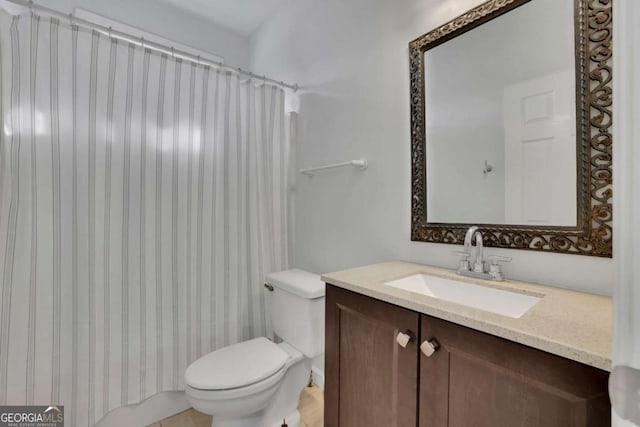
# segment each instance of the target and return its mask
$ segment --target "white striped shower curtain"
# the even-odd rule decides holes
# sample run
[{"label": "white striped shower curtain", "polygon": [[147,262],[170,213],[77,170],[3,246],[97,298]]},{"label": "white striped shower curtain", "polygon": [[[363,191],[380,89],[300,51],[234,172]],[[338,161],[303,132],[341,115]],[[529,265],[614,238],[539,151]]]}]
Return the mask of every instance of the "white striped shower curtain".
[{"label": "white striped shower curtain", "polygon": [[140,401],[160,391],[183,389],[183,371],[189,363],[213,349],[269,332],[261,284],[266,273],[287,268],[286,175],[288,156],[283,90],[238,79],[237,75],[196,64],[76,26],[62,20],[34,15],[13,16],[0,10],[0,316],[0,404],[65,404],[66,425],[93,426],[108,410]]}]

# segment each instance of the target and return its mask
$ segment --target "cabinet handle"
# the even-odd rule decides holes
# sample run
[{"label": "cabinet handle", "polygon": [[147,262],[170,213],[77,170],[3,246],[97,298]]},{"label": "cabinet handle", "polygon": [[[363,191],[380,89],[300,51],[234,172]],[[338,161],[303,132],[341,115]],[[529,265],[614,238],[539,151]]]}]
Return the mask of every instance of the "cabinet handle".
[{"label": "cabinet handle", "polygon": [[397,342],[401,347],[406,348],[407,344],[413,340],[413,334],[409,331],[405,332],[407,333],[401,332],[399,332],[396,337]]},{"label": "cabinet handle", "polygon": [[420,345],[420,348],[423,353],[426,357],[431,357],[439,347],[439,346],[438,342],[434,339],[429,340],[425,341]]}]

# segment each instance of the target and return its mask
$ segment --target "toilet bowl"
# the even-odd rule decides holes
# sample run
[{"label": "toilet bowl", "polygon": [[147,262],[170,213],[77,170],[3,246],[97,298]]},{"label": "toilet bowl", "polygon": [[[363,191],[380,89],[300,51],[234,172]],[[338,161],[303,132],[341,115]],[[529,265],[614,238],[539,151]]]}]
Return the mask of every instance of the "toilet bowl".
[{"label": "toilet bowl", "polygon": [[199,411],[213,416],[214,427],[280,427],[284,420],[289,427],[298,427],[301,416],[297,410],[299,394],[308,382],[311,369],[311,358],[322,354],[324,350],[324,284],[317,275],[299,270],[289,270],[268,275],[267,308],[270,312],[274,333],[284,341],[277,344],[264,337],[257,338],[228,346],[207,354],[191,364],[185,372],[186,394],[191,406]]}]

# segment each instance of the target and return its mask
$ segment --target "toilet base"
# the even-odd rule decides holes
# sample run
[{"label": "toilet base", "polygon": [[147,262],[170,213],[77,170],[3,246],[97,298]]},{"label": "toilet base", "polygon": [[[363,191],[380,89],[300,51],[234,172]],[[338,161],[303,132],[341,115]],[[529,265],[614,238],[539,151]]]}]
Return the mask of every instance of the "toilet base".
[{"label": "toilet base", "polygon": [[[213,416],[212,427],[281,427],[284,418],[288,427],[298,427],[300,422],[300,415],[297,409],[301,392],[308,382],[311,369],[311,359],[307,358],[288,344],[283,342],[277,345],[289,354],[290,358],[283,369],[283,376],[274,379],[271,389],[266,389],[254,394],[235,396],[227,396],[221,399],[219,395],[215,399],[216,391],[210,392],[187,387],[187,397],[192,407],[199,411]],[[244,410],[248,411],[245,415]]]}]

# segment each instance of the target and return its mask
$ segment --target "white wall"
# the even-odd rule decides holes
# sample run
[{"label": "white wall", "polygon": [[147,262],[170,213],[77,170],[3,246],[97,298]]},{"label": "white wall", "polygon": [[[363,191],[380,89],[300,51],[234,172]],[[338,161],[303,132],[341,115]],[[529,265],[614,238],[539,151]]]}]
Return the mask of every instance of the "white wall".
[{"label": "white wall", "polygon": [[[408,42],[478,4],[481,0],[323,0],[297,0],[288,4],[260,28],[251,40],[251,58],[254,71],[288,81],[300,83],[297,167],[318,165],[366,156],[371,165],[364,173],[347,170],[319,174],[312,179],[298,176],[295,194],[295,232],[292,259],[293,266],[317,272],[325,272],[393,259],[408,260],[452,268],[456,265],[455,246],[410,242],[410,158]],[[490,249],[486,252],[513,256],[513,262],[505,267],[507,277],[606,294],[611,294],[614,278],[614,265],[611,259],[510,250]]]},{"label": "white wall", "polygon": [[65,13],[72,13],[75,7],[79,7],[115,20],[184,44],[222,57],[225,63],[237,67],[247,68],[250,62],[249,57],[249,40],[244,37],[204,19],[159,1],[151,0],[37,0],[38,4],[52,8]]}]

